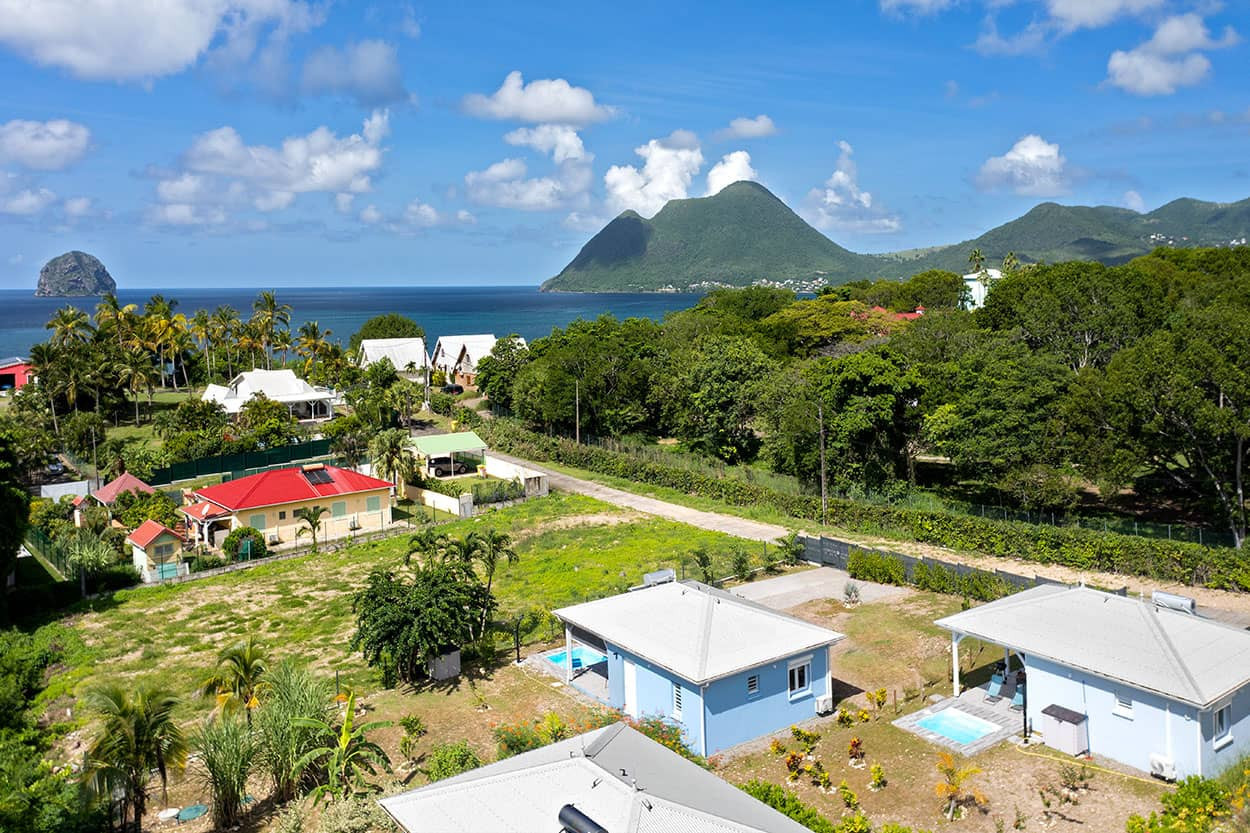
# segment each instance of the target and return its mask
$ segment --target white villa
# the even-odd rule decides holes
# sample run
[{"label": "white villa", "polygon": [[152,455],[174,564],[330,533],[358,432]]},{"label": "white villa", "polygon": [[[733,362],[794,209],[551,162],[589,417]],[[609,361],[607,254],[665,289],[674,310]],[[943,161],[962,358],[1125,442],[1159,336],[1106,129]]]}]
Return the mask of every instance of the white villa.
[{"label": "white villa", "polygon": [[[431,355],[431,364],[434,369],[443,371],[449,383],[454,382],[464,385],[471,385],[475,383],[478,362],[484,357],[490,354],[498,340],[494,334],[444,336],[439,338]],[[516,337],[523,348],[525,344],[524,338]]]},{"label": "white villa", "polygon": [[237,415],[248,400],[261,393],[269,399],[286,404],[295,418],[306,421],[320,421],[332,418],[337,395],[334,390],[310,385],[290,370],[254,370],[238,374],[227,386],[209,384],[202,396],[202,400],[215,402],[221,405],[228,415]]},{"label": "white villa", "polygon": [[962,277],[969,294],[969,309],[978,309],[984,306],[989,287],[1003,276],[1001,270],[993,268],[986,268],[976,272],[967,274]]},{"label": "white villa", "polygon": [[360,343],[359,366],[363,368],[384,358],[388,359],[400,375],[423,377],[430,364],[423,338],[413,338],[364,339]]}]

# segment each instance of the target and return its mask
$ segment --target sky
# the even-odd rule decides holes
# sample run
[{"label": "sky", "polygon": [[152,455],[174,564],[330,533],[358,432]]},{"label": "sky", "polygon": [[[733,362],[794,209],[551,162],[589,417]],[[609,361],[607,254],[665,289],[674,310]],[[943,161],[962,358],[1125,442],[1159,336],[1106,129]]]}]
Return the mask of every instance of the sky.
[{"label": "sky", "polygon": [[1040,201],[1116,205],[1147,211],[1181,196],[1231,203],[1250,195],[1250,2],[1207,0],[840,0],[836,3],[380,3],[287,0],[0,0],[0,289],[32,288],[45,260],[71,248],[94,253],[124,287],[535,284],[557,273],[596,230],[625,208],[651,217],[668,199],[706,196],[739,179],[758,180],[833,240],[855,251],[875,252],[956,243],[1020,215]]}]

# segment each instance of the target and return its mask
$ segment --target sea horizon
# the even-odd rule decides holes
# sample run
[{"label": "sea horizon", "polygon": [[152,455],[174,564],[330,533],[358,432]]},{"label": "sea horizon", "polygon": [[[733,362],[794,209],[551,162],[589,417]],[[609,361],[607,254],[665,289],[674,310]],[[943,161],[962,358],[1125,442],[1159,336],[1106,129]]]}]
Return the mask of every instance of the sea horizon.
[{"label": "sea horizon", "polygon": [[[200,308],[211,311],[219,305],[231,305],[246,319],[260,290],[274,289],[280,302],[291,305],[291,330],[296,331],[305,321],[315,321],[332,332],[330,340],[346,345],[352,335],[368,318],[391,311],[409,316],[426,330],[428,350],[441,335],[480,333],[517,334],[530,341],[549,334],[553,327],[564,327],[578,318],[591,319],[607,313],[619,318],[642,317],[660,320],[669,312],[688,308],[702,295],[693,293],[595,293],[541,292],[539,285],[500,284],[471,286],[360,286],[340,287],[306,286],[225,287],[212,289],[165,287],[119,288],[116,293],[120,303],[142,305],[156,293],[179,302],[176,311],[189,316]],[[46,323],[57,308],[69,305],[93,314],[101,296],[36,297],[31,289],[0,289],[0,356],[26,356],[32,345],[48,340]]]}]

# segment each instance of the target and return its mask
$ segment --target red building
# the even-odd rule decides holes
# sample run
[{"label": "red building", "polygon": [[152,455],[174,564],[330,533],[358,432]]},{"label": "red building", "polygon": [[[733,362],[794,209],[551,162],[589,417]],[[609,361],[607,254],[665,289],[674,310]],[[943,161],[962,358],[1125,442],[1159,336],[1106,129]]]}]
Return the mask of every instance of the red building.
[{"label": "red building", "polygon": [[17,357],[0,359],[0,391],[9,389],[19,390],[32,379],[32,368],[27,359]]}]

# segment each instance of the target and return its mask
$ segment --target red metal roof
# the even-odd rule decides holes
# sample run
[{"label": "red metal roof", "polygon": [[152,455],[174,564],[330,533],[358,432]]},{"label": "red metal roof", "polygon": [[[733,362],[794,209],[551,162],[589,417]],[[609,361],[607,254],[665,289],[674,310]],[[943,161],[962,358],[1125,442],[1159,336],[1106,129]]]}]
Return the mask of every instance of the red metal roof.
[{"label": "red metal roof", "polygon": [[177,533],[157,521],[148,519],[127,536],[126,541],[145,549],[154,541],[163,534],[168,534],[178,539]]},{"label": "red metal roof", "polygon": [[[392,483],[350,470],[328,465],[318,465],[271,470],[214,486],[194,490],[197,497],[234,511],[238,511],[325,497],[352,494],[392,487]],[[308,477],[309,472],[325,472],[325,483],[314,483]]]},{"label": "red metal roof", "polygon": [[230,514],[229,510],[223,508],[215,504],[206,501],[202,501],[191,505],[180,507],[182,512],[197,521],[201,521]]},{"label": "red metal roof", "polygon": [[111,505],[119,495],[125,492],[137,492],[149,494],[155,493],[155,489],[128,472],[125,472],[118,477],[94,492],[92,496],[104,505]]}]

